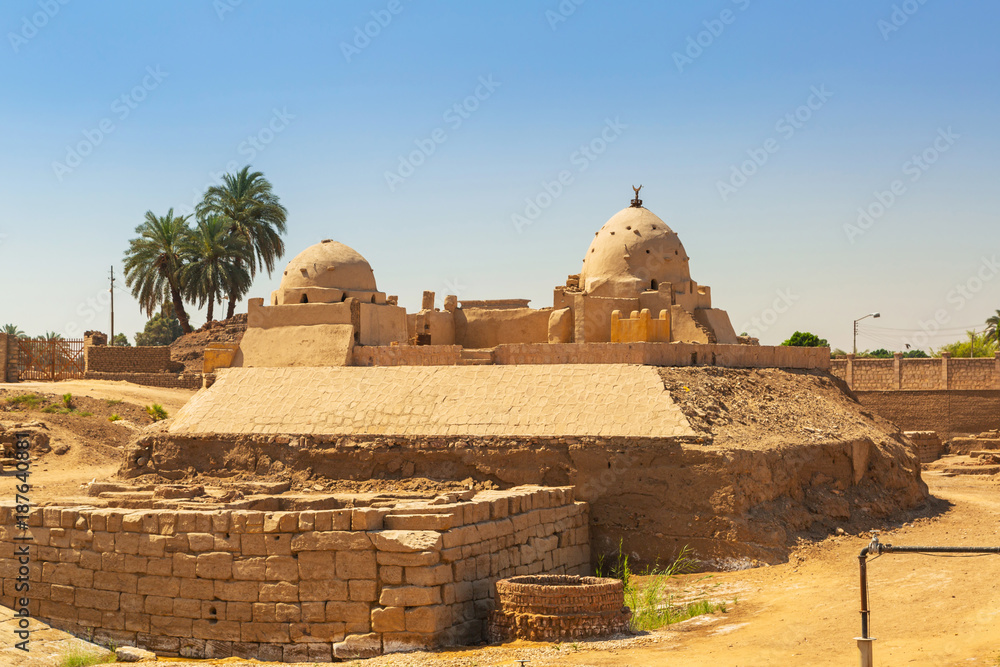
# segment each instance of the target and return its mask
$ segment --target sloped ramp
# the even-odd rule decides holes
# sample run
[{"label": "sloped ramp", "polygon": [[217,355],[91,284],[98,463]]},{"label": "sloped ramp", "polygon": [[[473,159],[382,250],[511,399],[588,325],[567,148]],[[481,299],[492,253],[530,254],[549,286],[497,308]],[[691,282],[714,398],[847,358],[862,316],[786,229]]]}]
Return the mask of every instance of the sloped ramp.
[{"label": "sloped ramp", "polygon": [[683,413],[672,400],[655,368],[646,365],[573,365],[275,368],[233,368],[221,370],[214,385],[196,395],[177,415],[168,432],[176,434],[286,434],[456,436],[514,436],[682,437],[696,435]]}]

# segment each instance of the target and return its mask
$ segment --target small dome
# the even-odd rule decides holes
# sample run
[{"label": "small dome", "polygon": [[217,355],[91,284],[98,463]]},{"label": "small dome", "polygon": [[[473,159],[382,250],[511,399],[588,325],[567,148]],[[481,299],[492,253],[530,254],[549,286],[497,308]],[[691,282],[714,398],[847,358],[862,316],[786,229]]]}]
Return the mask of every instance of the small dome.
[{"label": "small dome", "polygon": [[688,257],[677,235],[657,216],[644,208],[631,206],[617,213],[598,231],[585,256],[579,280],[580,286],[585,293],[597,296],[631,298],[646,290],[656,290],[661,283],[683,284],[690,281]]},{"label": "small dome", "polygon": [[325,240],[320,243],[308,247],[291,260],[286,267],[279,287],[281,291],[294,289],[315,288],[339,289],[345,292],[376,292],[377,288],[373,271],[367,260],[359,253],[347,245],[331,240]]}]

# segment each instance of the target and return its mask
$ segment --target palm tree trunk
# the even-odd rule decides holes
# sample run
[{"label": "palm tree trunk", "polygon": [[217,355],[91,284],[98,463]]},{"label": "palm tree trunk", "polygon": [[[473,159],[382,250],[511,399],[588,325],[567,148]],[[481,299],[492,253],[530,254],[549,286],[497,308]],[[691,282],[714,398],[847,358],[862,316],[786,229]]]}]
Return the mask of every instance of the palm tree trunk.
[{"label": "palm tree trunk", "polygon": [[227,311],[226,320],[230,319],[234,317],[237,298],[232,292],[229,296]]},{"label": "palm tree trunk", "polygon": [[185,310],[179,291],[176,287],[171,286],[171,295],[175,312],[180,324],[183,333],[191,333],[193,330],[190,325],[189,318]]},{"label": "palm tree trunk", "polygon": [[208,299],[207,316],[207,321],[210,322],[213,320],[214,308],[214,295]]}]

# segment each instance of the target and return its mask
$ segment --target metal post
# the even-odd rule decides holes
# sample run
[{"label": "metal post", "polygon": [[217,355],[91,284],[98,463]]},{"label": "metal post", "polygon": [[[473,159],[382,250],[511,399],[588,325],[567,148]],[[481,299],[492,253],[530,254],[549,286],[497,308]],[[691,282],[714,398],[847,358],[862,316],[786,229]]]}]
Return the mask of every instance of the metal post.
[{"label": "metal post", "polygon": [[115,280],[114,275],[113,265],[111,266],[110,281],[110,334],[109,345],[114,347],[114,297],[114,284]]},{"label": "metal post", "polygon": [[856,638],[859,650],[861,667],[873,667],[873,646],[874,638],[869,637],[870,621],[870,612],[868,598],[867,571],[867,557],[870,547],[864,547],[859,556],[861,611],[861,619],[862,625],[861,636]]},{"label": "metal post", "polygon": [[876,641],[872,638],[856,638],[857,640],[860,656],[860,667],[874,667],[873,656],[873,642]]}]

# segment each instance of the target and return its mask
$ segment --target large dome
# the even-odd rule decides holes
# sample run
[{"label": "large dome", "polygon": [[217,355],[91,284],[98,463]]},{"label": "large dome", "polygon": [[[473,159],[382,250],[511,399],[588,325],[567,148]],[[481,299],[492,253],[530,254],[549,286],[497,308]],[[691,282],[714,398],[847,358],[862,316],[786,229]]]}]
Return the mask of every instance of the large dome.
[{"label": "large dome", "polygon": [[347,245],[331,240],[325,240],[303,250],[289,262],[285,270],[279,287],[279,291],[309,288],[339,289],[344,292],[377,292],[377,287],[373,271],[367,260],[359,253]]},{"label": "large dome", "polygon": [[597,233],[586,254],[579,280],[580,288],[587,294],[605,297],[636,298],[642,291],[658,289],[661,283],[683,284],[690,281],[688,257],[677,235],[658,217],[643,207],[628,207],[614,215]]}]

